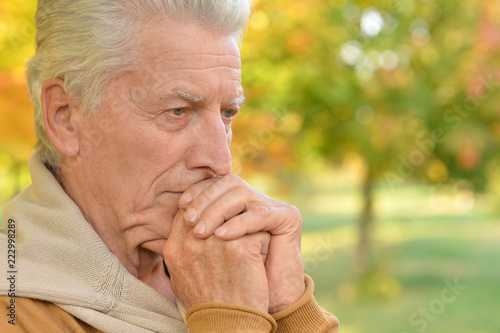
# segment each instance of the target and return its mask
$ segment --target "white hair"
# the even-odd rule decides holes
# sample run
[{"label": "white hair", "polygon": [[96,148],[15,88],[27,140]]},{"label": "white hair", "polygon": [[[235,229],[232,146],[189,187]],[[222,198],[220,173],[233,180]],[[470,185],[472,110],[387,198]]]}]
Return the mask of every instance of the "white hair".
[{"label": "white hair", "polygon": [[39,0],[35,20],[37,29],[36,38],[36,54],[28,61],[26,75],[30,95],[35,111],[35,130],[38,142],[37,147],[41,158],[51,169],[55,170],[60,154],[48,137],[44,122],[41,100],[41,89],[44,82],[51,78],[63,79],[66,92],[71,96],[78,97],[81,110],[90,116],[96,114],[101,104],[108,85],[117,75],[134,68],[134,58],[138,51],[136,37],[142,26],[148,22],[177,17],[197,23],[219,31],[232,34],[239,42],[250,15],[251,9],[251,0],[69,0]]}]

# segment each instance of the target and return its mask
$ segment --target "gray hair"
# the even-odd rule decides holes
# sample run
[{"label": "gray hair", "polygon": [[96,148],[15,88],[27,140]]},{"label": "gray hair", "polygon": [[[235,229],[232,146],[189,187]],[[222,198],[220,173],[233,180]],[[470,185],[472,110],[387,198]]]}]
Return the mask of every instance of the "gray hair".
[{"label": "gray hair", "polygon": [[219,31],[232,34],[239,42],[250,15],[251,9],[251,0],[69,0],[39,0],[35,21],[37,29],[36,38],[36,54],[28,61],[26,75],[30,95],[35,111],[35,130],[38,142],[37,146],[41,159],[54,170],[61,155],[50,140],[45,127],[41,102],[41,89],[44,82],[51,78],[63,79],[66,92],[71,96],[79,97],[81,110],[90,116],[97,113],[102,102],[108,84],[119,74],[133,69],[136,42],[135,37],[145,23],[170,17],[181,17]]}]

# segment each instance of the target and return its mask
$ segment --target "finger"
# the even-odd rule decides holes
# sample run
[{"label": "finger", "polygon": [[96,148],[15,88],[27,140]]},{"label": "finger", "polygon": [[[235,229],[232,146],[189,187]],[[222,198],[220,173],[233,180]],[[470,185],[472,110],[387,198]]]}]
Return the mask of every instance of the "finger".
[{"label": "finger", "polygon": [[179,210],[176,214],[173,219],[169,236],[167,240],[173,240],[171,239],[181,238],[190,231],[193,230],[184,224],[183,217],[185,211],[181,209],[179,209]]},{"label": "finger", "polygon": [[185,210],[183,217],[184,222],[188,224],[191,227],[193,227],[199,218],[199,214],[195,208],[189,207],[189,205],[193,200],[195,198],[208,187],[218,180],[221,177],[216,177],[205,180],[195,184],[188,188],[181,196],[178,201],[179,208]]},{"label": "finger", "polygon": [[186,209],[196,196],[200,193],[206,188],[218,180],[221,177],[213,177],[215,178],[210,178],[194,184],[184,191],[184,192],[181,196],[178,201],[178,205],[180,209],[182,209],[186,210]]},{"label": "finger", "polygon": [[236,216],[229,220],[215,231],[216,237],[225,240],[230,240],[238,238],[246,234],[250,234],[259,231],[269,231],[272,235],[293,234],[300,234],[302,226],[302,221],[299,210],[292,206],[285,205],[277,207],[267,206],[257,206],[242,214]]},{"label": "finger", "polygon": [[261,254],[264,265],[266,263],[269,252],[270,245],[271,235],[269,232],[265,232],[265,238],[266,242],[263,245],[261,249]]},{"label": "finger", "polygon": [[178,248],[182,248],[182,243],[186,237],[186,235],[193,229],[186,226],[183,220],[184,211],[180,208],[173,219],[169,235],[164,245],[163,250],[163,257],[166,261],[168,266],[170,263],[168,260],[176,256],[173,254],[178,253]]},{"label": "finger", "polygon": [[268,232],[261,231],[245,236],[250,244],[254,244],[255,240],[259,246],[254,253],[259,254],[262,258],[262,259],[265,264],[269,250],[271,238],[271,234]]},{"label": "finger", "polygon": [[191,196],[193,199],[187,207],[185,217],[186,223],[190,224],[191,226],[199,221],[200,214],[212,203],[225,193],[236,187],[244,184],[247,186],[239,177],[228,175],[211,182],[208,186],[203,186],[206,184],[195,185],[186,190],[183,195],[187,197]]},{"label": "finger", "polygon": [[197,223],[193,230],[197,238],[205,238],[211,236],[215,231],[219,227],[226,221],[249,209],[253,206],[253,202],[248,199],[248,193],[246,189],[241,187],[236,187],[220,196],[216,199],[201,212]]}]

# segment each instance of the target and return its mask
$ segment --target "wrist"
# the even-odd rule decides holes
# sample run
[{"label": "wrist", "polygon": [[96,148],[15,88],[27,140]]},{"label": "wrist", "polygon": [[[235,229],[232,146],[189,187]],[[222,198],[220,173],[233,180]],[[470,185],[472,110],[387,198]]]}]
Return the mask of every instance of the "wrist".
[{"label": "wrist", "polygon": [[294,292],[289,294],[284,297],[277,296],[273,302],[269,306],[269,313],[274,314],[282,311],[292,306],[301,299],[306,291],[306,283],[302,281],[301,287],[296,288]]},{"label": "wrist", "polygon": [[245,332],[249,331],[268,332],[275,332],[277,328],[275,319],[267,313],[251,307],[224,303],[202,303],[189,308],[186,313],[186,320],[189,331],[194,333],[199,332]]}]

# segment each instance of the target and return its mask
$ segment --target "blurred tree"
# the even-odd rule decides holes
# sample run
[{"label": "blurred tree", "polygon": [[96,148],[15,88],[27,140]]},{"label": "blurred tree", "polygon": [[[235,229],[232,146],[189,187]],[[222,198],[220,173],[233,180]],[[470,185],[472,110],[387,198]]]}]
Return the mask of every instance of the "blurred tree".
[{"label": "blurred tree", "polygon": [[[500,127],[498,113],[492,112],[492,107],[498,100],[496,92],[500,82],[489,70],[491,65],[481,63],[486,70],[477,71],[482,59],[481,45],[490,43],[479,39],[478,23],[494,8],[493,2],[457,2],[449,0],[329,1],[324,0],[298,1],[269,0],[256,2],[256,9],[242,51],[245,88],[250,99],[245,111],[254,119],[263,112],[271,113],[275,120],[266,124],[272,135],[268,135],[268,142],[249,152],[238,141],[235,149],[243,165],[261,164],[268,169],[271,161],[291,171],[307,171],[308,161],[319,157],[338,164],[354,153],[362,159],[364,166],[361,188],[363,203],[359,219],[359,238],[357,262],[361,278],[366,270],[370,243],[369,238],[374,218],[374,185],[396,187],[411,179],[423,179],[434,184],[468,179],[460,185],[470,190],[482,190],[486,184],[485,169],[488,161],[494,157]],[[296,162],[288,165],[276,159],[276,145],[282,147],[282,152],[294,152]],[[246,134],[252,131],[247,117],[239,125]],[[252,133],[263,132],[262,127]]]},{"label": "blurred tree", "polygon": [[[362,273],[366,265],[374,214],[374,186],[398,186],[410,179],[424,179],[433,184],[456,182],[466,193],[492,186],[488,180],[500,166],[496,151],[500,136],[500,120],[497,112],[500,78],[494,75],[498,67],[499,25],[499,7],[495,1],[457,3],[451,0],[378,0],[374,1],[292,0],[255,0],[255,12],[242,48],[244,86],[250,100],[235,125],[234,170],[244,176],[256,172],[274,172],[279,165],[281,175],[314,172],[318,161],[341,163],[355,154],[363,163],[361,193],[364,199],[359,219],[358,264]],[[33,53],[35,0],[16,2],[0,0],[0,132],[0,173],[3,179],[14,180],[9,194],[16,192],[23,177],[16,176],[29,157],[34,141],[32,121],[32,108],[27,95],[23,64]],[[0,181],[0,190],[4,193],[5,181]]]}]

